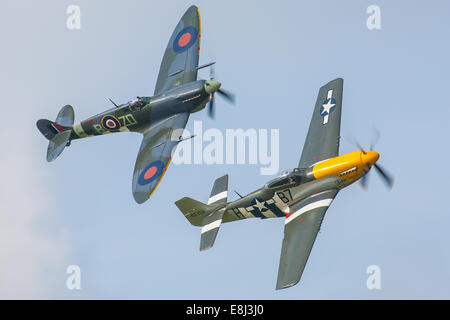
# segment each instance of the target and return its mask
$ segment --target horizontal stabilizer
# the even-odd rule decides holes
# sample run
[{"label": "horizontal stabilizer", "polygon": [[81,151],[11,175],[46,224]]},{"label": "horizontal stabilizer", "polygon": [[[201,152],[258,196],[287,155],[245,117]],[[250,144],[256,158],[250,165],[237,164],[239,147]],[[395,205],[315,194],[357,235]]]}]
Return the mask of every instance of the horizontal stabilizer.
[{"label": "horizontal stabilizer", "polygon": [[208,202],[209,205],[213,204],[217,204],[226,203],[227,201],[228,179],[228,175],[225,175],[215,180]]},{"label": "horizontal stabilizer", "polygon": [[74,123],[74,110],[72,106],[70,105],[65,105],[59,112],[55,121],[58,124],[62,126],[71,127]]},{"label": "horizontal stabilizer", "polygon": [[225,210],[225,208],[222,208],[205,217],[203,220],[202,234],[201,232],[200,251],[208,249],[212,247],[214,243],[220,227]]},{"label": "horizontal stabilizer", "polygon": [[55,135],[50,141],[48,146],[47,155],[47,161],[50,162],[57,158],[62,152],[69,142],[70,137],[71,133],[71,130],[66,130]]},{"label": "horizontal stabilizer", "polygon": [[[204,217],[202,224],[200,247],[201,251],[208,249],[212,247],[214,243],[220,227],[225,210],[225,208],[222,208],[217,211],[215,211]],[[225,175],[215,180],[210,196],[208,200],[208,205],[218,205],[227,203],[228,177],[228,175]]]}]

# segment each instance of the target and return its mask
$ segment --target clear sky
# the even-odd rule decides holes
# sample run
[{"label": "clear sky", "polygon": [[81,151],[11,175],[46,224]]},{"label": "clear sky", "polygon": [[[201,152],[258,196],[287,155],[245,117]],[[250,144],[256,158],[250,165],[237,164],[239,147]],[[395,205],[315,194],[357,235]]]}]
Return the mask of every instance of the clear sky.
[{"label": "clear sky", "polygon": [[[0,94],[2,105],[0,176],[0,298],[133,299],[372,299],[450,298],[450,215],[447,205],[449,173],[447,169],[449,108],[447,104],[450,44],[449,43],[448,1],[194,1],[2,1],[0,13]],[[381,155],[379,163],[395,176],[394,190],[388,192],[377,175],[372,171],[367,192],[354,184],[340,193],[328,211],[299,285],[280,291],[274,291],[283,234],[283,219],[253,219],[222,225],[213,249],[199,253],[200,230],[190,225],[173,203],[184,195],[206,202],[215,178],[229,173],[229,189],[248,194],[274,176],[261,176],[259,165],[172,165],[152,198],[142,206],[135,203],[131,191],[132,171],[141,139],[137,133],[115,134],[74,142],[54,163],[45,162],[47,142],[34,126],[38,118],[54,119],[62,105],[73,104],[77,122],[110,107],[107,97],[121,103],[140,95],[152,95],[163,53],[175,25],[191,3],[199,6],[202,22],[201,64],[216,60],[217,79],[238,97],[234,108],[217,98],[215,122],[204,112],[191,115],[187,128],[192,131],[195,120],[202,120],[204,128],[280,129],[280,170],[297,166],[319,87],[338,76],[344,78],[341,154],[355,150],[348,137],[353,136],[368,148],[374,126],[382,133],[376,149]],[[81,30],[68,30],[66,8],[73,3],[81,8]],[[381,9],[381,30],[368,30],[366,7],[375,4]],[[81,269],[81,290],[67,290],[67,266],[78,265]],[[381,290],[368,290],[366,268],[376,264],[381,270]],[[202,70],[198,78],[208,78],[208,70]]]}]

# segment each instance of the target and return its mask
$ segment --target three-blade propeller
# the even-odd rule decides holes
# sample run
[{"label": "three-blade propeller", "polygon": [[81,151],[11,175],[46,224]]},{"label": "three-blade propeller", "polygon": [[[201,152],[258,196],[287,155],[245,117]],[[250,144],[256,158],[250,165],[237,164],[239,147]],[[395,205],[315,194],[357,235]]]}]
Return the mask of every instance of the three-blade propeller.
[{"label": "three-blade propeller", "polygon": [[[214,119],[215,117],[215,110],[214,105],[215,107],[214,100],[214,94],[216,92],[220,94],[224,99],[233,104],[235,103],[235,95],[230,92],[219,88],[214,92],[214,91],[210,93],[209,97],[208,110],[208,114],[210,118]],[[210,69],[210,80],[213,81],[215,80],[215,75],[214,68],[211,64]]]}]

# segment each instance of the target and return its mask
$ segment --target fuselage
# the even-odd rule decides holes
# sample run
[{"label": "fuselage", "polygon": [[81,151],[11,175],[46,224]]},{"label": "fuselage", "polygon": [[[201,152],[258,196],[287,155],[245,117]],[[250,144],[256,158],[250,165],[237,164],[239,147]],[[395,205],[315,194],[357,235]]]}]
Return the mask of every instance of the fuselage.
[{"label": "fuselage", "polygon": [[259,218],[267,218],[286,217],[292,213],[291,207],[309,197],[325,191],[334,189],[339,190],[345,188],[365,175],[379,158],[379,153],[372,151],[356,151],[319,162],[308,168],[297,168],[270,181],[263,187],[235,201],[225,204],[225,213],[223,218],[223,222],[229,222],[242,219],[258,217]]},{"label": "fuselage", "polygon": [[73,125],[72,130],[71,140],[100,135],[117,132],[132,131],[143,133],[151,126],[167,119],[176,114],[187,112],[191,113],[199,111],[204,108],[209,99],[209,93],[206,85],[212,81],[199,80],[194,82],[188,83],[167,91],[162,94],[151,97],[139,97],[134,100],[93,116],[79,123]]}]

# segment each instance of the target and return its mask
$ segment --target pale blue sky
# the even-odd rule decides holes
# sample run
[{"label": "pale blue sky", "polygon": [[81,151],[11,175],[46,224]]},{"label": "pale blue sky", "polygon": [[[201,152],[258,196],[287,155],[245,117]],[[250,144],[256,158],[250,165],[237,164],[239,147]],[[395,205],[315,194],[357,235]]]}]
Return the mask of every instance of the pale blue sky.
[{"label": "pale blue sky", "polygon": [[[449,173],[446,169],[449,108],[447,102],[450,45],[447,40],[450,27],[447,16],[450,6],[444,1],[254,1],[3,1],[0,12],[0,31],[2,42],[0,83],[3,115],[0,207],[0,297],[154,299],[335,299],[450,298],[449,212],[447,205]],[[344,78],[341,154],[356,150],[347,140],[351,134],[368,147],[374,125],[382,136],[377,146],[381,163],[396,179],[393,191],[387,191],[378,176],[372,172],[367,192],[354,185],[340,193],[329,209],[299,286],[281,291],[274,291],[283,234],[283,219],[250,220],[222,225],[215,246],[207,252],[199,252],[200,229],[191,226],[173,203],[184,195],[206,202],[214,179],[228,172],[230,190],[247,193],[261,186],[273,176],[260,176],[258,165],[171,165],[154,196],[142,206],[135,203],[131,193],[132,171],[141,139],[138,134],[116,134],[74,142],[53,164],[45,161],[47,142],[34,126],[38,118],[53,119],[64,104],[73,104],[77,122],[110,107],[107,97],[122,103],[139,95],[152,95],[164,49],[176,23],[191,3],[199,6],[202,22],[201,64],[215,59],[217,78],[238,97],[236,106],[230,108],[223,100],[217,99],[216,121],[210,121],[205,111],[190,117],[187,128],[193,131],[193,120],[203,120],[203,128],[280,128],[280,171],[297,165],[319,87],[338,76]],[[66,288],[66,267],[73,264],[81,266],[82,290],[72,292]],[[66,7],[72,3],[81,6],[81,30],[69,31],[66,27]],[[381,30],[371,31],[366,28],[366,8],[373,3],[381,7]],[[381,266],[381,290],[366,289],[366,268],[373,264]],[[208,78],[207,70],[198,73],[200,78]]]}]

